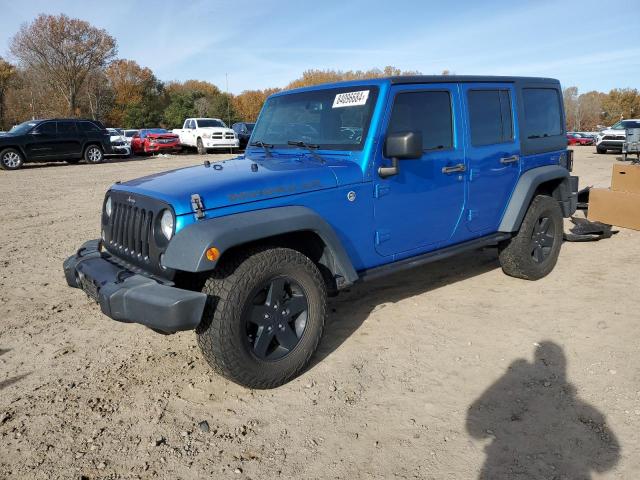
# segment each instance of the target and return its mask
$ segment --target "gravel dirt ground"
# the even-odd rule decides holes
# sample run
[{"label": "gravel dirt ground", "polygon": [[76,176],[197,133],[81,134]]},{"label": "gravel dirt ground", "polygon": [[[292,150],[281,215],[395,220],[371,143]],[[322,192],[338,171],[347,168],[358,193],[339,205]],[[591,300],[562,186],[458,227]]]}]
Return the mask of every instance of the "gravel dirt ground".
[{"label": "gravel dirt ground", "polygon": [[[31,165],[21,171],[0,173],[0,478],[35,479],[66,478],[252,478],[597,479],[632,479],[640,477],[640,233],[623,229],[611,239],[592,243],[565,243],[554,272],[537,283],[505,277],[499,267],[495,248],[471,253],[356,287],[330,301],[331,312],[323,342],[308,371],[276,390],[258,391],[244,389],[213,374],[201,356],[192,331],[164,337],[143,327],[112,322],[81,291],[66,287],[61,264],[84,240],[98,237],[100,209],[104,191],[114,182],[203,161],[201,156],[183,156],[110,162],[100,165]],[[608,186],[615,155],[596,155],[593,147],[576,147],[575,171],[584,185]]]}]

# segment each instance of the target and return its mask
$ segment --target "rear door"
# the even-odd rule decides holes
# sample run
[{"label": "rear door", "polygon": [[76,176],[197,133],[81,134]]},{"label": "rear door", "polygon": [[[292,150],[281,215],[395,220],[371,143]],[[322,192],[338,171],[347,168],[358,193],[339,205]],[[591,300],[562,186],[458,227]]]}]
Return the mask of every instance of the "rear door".
[{"label": "rear door", "polygon": [[519,176],[521,163],[515,104],[516,98],[513,85],[508,83],[503,84],[490,83],[486,84],[461,84],[466,111],[467,131],[465,137],[466,147],[466,158],[469,170],[468,175],[468,200],[466,214],[467,225],[470,231],[478,233],[490,233],[496,231]]},{"label": "rear door", "polygon": [[82,142],[81,141],[80,135],[76,127],[76,121],[57,121],[57,135],[58,139],[57,148],[57,152],[62,156],[73,156],[77,157],[81,155]]}]

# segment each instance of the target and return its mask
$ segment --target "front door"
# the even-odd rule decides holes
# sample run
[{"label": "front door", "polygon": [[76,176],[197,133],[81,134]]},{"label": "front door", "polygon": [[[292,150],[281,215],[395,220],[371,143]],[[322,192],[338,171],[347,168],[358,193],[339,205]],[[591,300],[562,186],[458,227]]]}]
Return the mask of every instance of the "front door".
[{"label": "front door", "polygon": [[25,146],[27,157],[31,159],[36,158],[46,158],[55,155],[56,143],[57,143],[56,122],[54,121],[48,121],[40,124],[27,135]]},{"label": "front door", "polygon": [[468,133],[466,137],[469,174],[468,209],[465,216],[469,231],[479,234],[496,232],[507,205],[519,177],[520,167],[520,152],[514,105],[515,99],[513,84],[497,84],[462,84],[463,97],[466,106],[468,123]]},{"label": "front door", "polygon": [[[465,161],[462,137],[461,107],[458,87],[454,84],[435,84],[426,86],[405,85],[392,87],[386,111],[391,113],[387,116],[384,134],[405,131],[421,131],[423,140],[423,154],[421,158],[412,160],[399,160],[399,174],[384,179],[375,174],[375,200],[374,204],[376,249],[381,255],[412,254],[433,249],[450,239],[458,226],[464,208],[465,182]],[[379,147],[375,166],[389,165],[390,159],[384,158],[383,147]]]}]

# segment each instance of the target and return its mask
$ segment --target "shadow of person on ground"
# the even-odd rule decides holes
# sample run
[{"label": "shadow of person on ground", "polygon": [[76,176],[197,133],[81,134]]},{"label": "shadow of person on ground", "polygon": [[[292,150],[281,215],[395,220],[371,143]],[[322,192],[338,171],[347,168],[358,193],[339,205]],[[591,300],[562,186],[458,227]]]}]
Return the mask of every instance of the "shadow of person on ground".
[{"label": "shadow of person on ground", "polygon": [[334,351],[354,333],[370,315],[375,310],[386,308],[388,303],[393,303],[437,289],[482,274],[500,267],[495,247],[468,252],[419,267],[403,271],[371,281],[357,284],[329,301],[330,312],[323,337],[317,351],[314,355],[307,370],[311,369]]},{"label": "shadow of person on ground", "polygon": [[566,360],[562,347],[550,341],[544,341],[536,347],[534,362],[530,363],[524,359],[514,361],[503,376],[483,393],[469,408],[466,425],[469,433],[473,438],[493,440],[485,449],[486,459],[479,476],[479,480],[566,480],[590,480],[592,472],[604,472],[614,467],[620,457],[620,446],[613,432],[607,427],[604,415],[578,397],[575,387],[566,379]]}]

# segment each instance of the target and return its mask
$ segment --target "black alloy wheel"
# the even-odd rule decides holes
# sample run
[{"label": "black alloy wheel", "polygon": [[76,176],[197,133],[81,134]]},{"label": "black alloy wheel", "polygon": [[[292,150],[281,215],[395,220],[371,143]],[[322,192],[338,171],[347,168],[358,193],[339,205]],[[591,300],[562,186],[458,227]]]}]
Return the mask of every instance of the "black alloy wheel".
[{"label": "black alloy wheel", "polygon": [[276,277],[255,289],[250,296],[252,300],[247,306],[244,313],[244,317],[247,340],[251,353],[261,360],[271,361],[281,359],[294,350],[299,343],[306,327],[308,314],[308,303],[307,298],[301,286],[293,279],[286,277]]},{"label": "black alloy wheel", "polygon": [[548,216],[540,216],[534,226],[531,239],[531,252],[534,263],[543,263],[549,256],[553,249],[555,238],[555,229],[554,224]]}]

